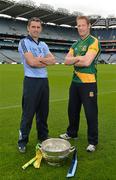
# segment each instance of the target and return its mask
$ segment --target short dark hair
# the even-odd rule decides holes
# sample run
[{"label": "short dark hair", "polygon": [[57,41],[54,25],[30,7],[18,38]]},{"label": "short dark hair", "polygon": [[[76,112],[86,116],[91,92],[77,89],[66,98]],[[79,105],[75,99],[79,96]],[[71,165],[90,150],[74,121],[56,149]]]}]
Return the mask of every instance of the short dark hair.
[{"label": "short dark hair", "polygon": [[31,26],[30,25],[32,21],[39,22],[41,23],[39,24],[42,24],[42,20],[41,22],[40,18],[36,17],[33,17],[29,19],[28,22],[27,26]]},{"label": "short dark hair", "polygon": [[86,16],[77,16],[76,21],[80,20],[81,19],[85,19],[88,25],[90,24],[90,21],[88,17]]}]

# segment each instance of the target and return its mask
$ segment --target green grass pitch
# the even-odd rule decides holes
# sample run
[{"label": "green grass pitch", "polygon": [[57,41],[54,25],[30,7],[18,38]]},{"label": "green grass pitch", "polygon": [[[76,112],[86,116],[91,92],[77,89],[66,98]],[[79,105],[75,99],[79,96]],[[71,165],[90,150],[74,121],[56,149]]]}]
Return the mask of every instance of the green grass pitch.
[{"label": "green grass pitch", "polygon": [[[34,118],[33,125],[30,135],[30,140],[27,147],[27,151],[25,154],[21,154],[18,152],[17,145],[19,125],[21,116],[21,100],[22,92],[23,70],[23,65],[0,65],[0,180],[5,180],[65,180],[66,175],[71,161],[71,154],[64,165],[60,167],[54,167],[47,165],[43,159],[42,161],[40,169],[36,169],[32,166],[29,166],[26,170],[22,170],[21,166],[35,156],[35,146],[37,142],[35,120]],[[99,116],[99,145],[97,146],[97,150],[93,153],[87,153],[85,149],[87,145],[87,129],[85,117],[84,113],[82,108],[79,133],[79,137],[78,141],[71,140],[70,143],[76,146],[78,150],[78,168],[75,175],[72,179],[79,180],[116,180],[116,65],[97,65],[98,73],[98,94]],[[49,135],[52,137],[57,137],[66,130],[68,124],[67,109],[68,97],[68,93],[73,71],[72,67],[67,67],[63,65],[56,65],[48,68],[49,79],[50,89],[50,109],[48,121],[49,129]]]}]

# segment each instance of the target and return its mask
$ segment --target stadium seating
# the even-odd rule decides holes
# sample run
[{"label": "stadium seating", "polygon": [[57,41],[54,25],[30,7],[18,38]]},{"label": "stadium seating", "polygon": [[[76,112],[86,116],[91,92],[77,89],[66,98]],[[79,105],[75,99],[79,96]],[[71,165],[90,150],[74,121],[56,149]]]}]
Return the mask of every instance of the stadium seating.
[{"label": "stadium seating", "polygon": [[3,49],[1,50],[0,51],[0,60],[1,62],[12,63],[12,62],[21,63],[21,60],[19,54],[16,50],[9,50]]},{"label": "stadium seating", "polygon": [[9,34],[14,35],[12,34],[16,35],[14,34],[19,35],[17,34],[22,35],[20,34],[26,35],[26,23],[23,21],[15,20],[7,18],[4,18],[0,17],[0,34],[6,34],[4,33]]},{"label": "stadium seating", "polygon": [[[21,38],[26,36],[27,32],[26,28],[27,24],[25,21],[17,20],[12,18],[8,18],[0,17],[0,62],[10,63],[15,61],[17,63],[21,63],[21,61],[19,55],[17,51],[19,41]],[[67,53],[70,47],[79,37],[76,28],[72,27],[68,27],[44,24],[43,25],[43,30],[40,37],[41,40],[46,42],[51,50],[57,58],[59,63],[63,63],[65,54]],[[116,63],[116,28],[108,28],[110,29],[104,28],[91,28],[91,33],[95,36],[101,41],[102,53],[99,59],[99,62],[110,63]]]}]

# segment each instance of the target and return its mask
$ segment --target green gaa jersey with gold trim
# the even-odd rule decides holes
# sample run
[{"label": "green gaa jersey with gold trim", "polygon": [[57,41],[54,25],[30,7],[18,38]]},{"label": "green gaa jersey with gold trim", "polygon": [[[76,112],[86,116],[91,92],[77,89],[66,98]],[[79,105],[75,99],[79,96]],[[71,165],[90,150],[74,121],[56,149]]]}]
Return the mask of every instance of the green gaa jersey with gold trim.
[{"label": "green gaa jersey with gold trim", "polygon": [[71,53],[74,57],[79,56],[84,56],[88,51],[91,52],[89,51],[93,52],[92,51],[97,53],[96,57],[95,58],[92,62],[89,67],[80,67],[74,66],[74,68],[73,81],[79,83],[91,83],[96,82],[96,73],[97,71],[95,65],[96,67],[96,63],[101,49],[100,44],[97,38],[93,37],[92,35],[88,35],[84,40],[80,39],[73,44],[69,51],[69,53]]}]

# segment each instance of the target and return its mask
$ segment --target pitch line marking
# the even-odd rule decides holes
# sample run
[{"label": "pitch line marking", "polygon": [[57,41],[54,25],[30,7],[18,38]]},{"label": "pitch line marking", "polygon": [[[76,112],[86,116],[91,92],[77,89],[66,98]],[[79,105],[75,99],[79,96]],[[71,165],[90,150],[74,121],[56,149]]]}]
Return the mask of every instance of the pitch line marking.
[{"label": "pitch line marking", "polygon": [[[21,105],[10,105],[8,106],[2,106],[1,105],[0,110],[4,109],[8,109],[17,108],[21,107]],[[66,99],[53,99],[55,100],[50,100],[51,104],[53,102],[66,101],[68,100]]]},{"label": "pitch line marking", "polygon": [[[20,105],[12,105],[10,106],[2,106],[1,105],[0,110],[10,109],[14,108],[18,108],[22,106]],[[67,101],[69,99],[52,99],[54,100],[50,100],[50,103],[54,102]],[[116,91],[110,91],[108,92],[102,92],[98,93],[98,95],[109,94],[116,93]]]}]

